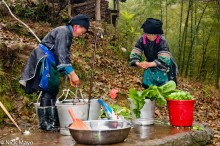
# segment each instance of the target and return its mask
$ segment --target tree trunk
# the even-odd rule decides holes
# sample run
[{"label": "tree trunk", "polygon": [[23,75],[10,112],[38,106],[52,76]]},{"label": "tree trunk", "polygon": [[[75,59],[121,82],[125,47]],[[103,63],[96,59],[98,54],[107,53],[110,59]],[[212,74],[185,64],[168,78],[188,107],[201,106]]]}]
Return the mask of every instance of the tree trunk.
[{"label": "tree trunk", "polygon": [[[202,46],[203,50],[202,57],[200,68],[198,75],[199,80],[204,81],[206,77],[207,72],[206,68],[207,66],[207,62],[208,58],[206,57],[207,55],[207,49],[211,35],[211,33],[213,29],[212,30],[213,26],[208,32],[209,32],[207,36],[208,36],[208,37],[205,43],[205,39],[203,36],[203,47]],[[205,36],[204,29],[203,30],[203,35],[204,37]]]},{"label": "tree trunk", "polygon": [[181,2],[181,7],[180,18],[179,33],[179,44],[178,51],[179,49],[178,57],[178,61],[179,69],[181,69],[181,65],[180,67],[181,62],[182,50],[181,40],[182,28],[182,23],[183,9],[183,0]]},{"label": "tree trunk", "polygon": [[101,9],[100,11],[101,0],[96,0],[95,14],[95,20],[97,21],[101,21]]},{"label": "tree trunk", "polygon": [[194,22],[190,22],[193,23],[194,23],[194,31],[193,35],[194,37],[192,39],[192,45],[194,45],[194,49],[192,49],[192,57],[189,59],[191,59],[190,62],[190,77],[193,77],[194,75],[194,71],[195,71],[194,67],[195,63],[194,65],[195,59],[195,54],[197,47],[197,33],[196,29],[197,19],[197,0],[194,0]]},{"label": "tree trunk", "polygon": [[168,10],[167,9],[168,5],[167,0],[166,1],[166,27],[165,36],[167,36],[168,28]]},{"label": "tree trunk", "polygon": [[160,0],[160,8],[161,12],[160,10],[161,14],[160,13],[161,16],[161,21],[163,21],[163,11],[162,4],[162,0]]},{"label": "tree trunk", "polygon": [[[218,52],[217,55],[217,62],[216,71],[217,69],[216,74],[216,83],[215,83],[217,88],[219,89],[220,87],[219,83],[220,85],[220,30],[218,26],[218,39],[217,52]],[[218,15],[218,24],[220,24],[220,19],[219,21],[220,17]]]},{"label": "tree trunk", "polygon": [[[197,33],[202,19],[205,13],[205,11],[209,3],[209,0],[206,4],[200,17],[197,25],[195,31]],[[193,60],[188,59],[186,67],[186,72],[185,77],[188,73],[188,69],[190,62],[191,61]],[[195,34],[193,37],[193,38],[190,48],[191,48],[192,48],[192,47],[194,43],[195,38]],[[190,55],[192,54],[192,49],[191,49],[190,49],[189,54]],[[189,57],[190,57],[189,55],[188,58]]]},{"label": "tree trunk", "polygon": [[72,9],[71,8],[71,4],[70,0],[68,0],[68,15],[71,19],[72,15],[72,12],[71,14]]},{"label": "tree trunk", "polygon": [[[193,27],[194,29],[193,16],[194,9],[193,5],[194,3],[193,2],[195,1],[192,0],[192,5],[191,9],[192,7],[191,12],[191,29],[190,33],[191,31],[190,38],[190,43],[192,44],[190,50],[194,50],[193,49],[194,47],[193,40],[194,31]],[[194,55],[193,53],[191,54],[189,54],[189,58],[190,62],[189,67],[189,77],[192,78],[193,76],[193,71],[194,73],[193,69],[194,71],[193,67],[192,67],[194,62],[192,60],[194,59],[191,59],[195,56]],[[186,77],[188,75],[186,71],[185,74]],[[194,51],[190,51],[192,52]]]},{"label": "tree trunk", "polygon": [[189,16],[191,8],[191,1],[193,0],[189,0],[188,9],[187,11],[187,15],[186,19],[183,33],[182,42],[181,42],[183,50],[183,54],[181,62],[181,66],[180,73],[182,76],[184,69],[185,60],[186,52],[185,54],[186,48],[186,44],[187,36],[188,24],[189,20]]}]

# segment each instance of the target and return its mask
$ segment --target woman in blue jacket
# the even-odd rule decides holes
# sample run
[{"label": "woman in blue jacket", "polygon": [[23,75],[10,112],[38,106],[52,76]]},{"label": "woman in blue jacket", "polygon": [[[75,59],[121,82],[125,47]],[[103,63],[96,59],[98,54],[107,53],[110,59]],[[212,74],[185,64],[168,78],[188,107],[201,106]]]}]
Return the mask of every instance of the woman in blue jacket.
[{"label": "woman in blue jacket", "polygon": [[[152,18],[148,18],[143,24],[142,26],[144,33],[139,39],[136,43],[136,44],[130,55],[130,65],[132,66],[136,66],[144,70],[143,79],[142,78],[143,86],[144,88],[148,88],[151,85],[161,86],[170,80],[174,80],[176,82],[177,67],[171,54],[169,50],[168,44],[164,37],[163,35],[162,37],[163,32],[162,27],[162,23],[160,20]],[[146,58],[146,60],[142,62],[142,52]]]},{"label": "woman in blue jacket", "polygon": [[71,64],[70,57],[70,49],[73,37],[77,37],[87,32],[89,28],[89,16],[81,14],[74,17],[69,21],[67,25],[63,26],[57,27],[49,32],[43,39],[39,45],[32,51],[27,61],[22,73],[20,81],[19,81],[25,88],[26,93],[30,94],[37,91],[42,91],[40,102],[40,106],[38,109],[38,114],[40,125],[41,130],[53,131],[58,129],[59,123],[57,113],[57,111],[55,107],[56,97],[58,93],[59,79],[59,73],[64,72],[69,78],[70,84],[75,87],[79,84],[79,79],[74,70]]}]

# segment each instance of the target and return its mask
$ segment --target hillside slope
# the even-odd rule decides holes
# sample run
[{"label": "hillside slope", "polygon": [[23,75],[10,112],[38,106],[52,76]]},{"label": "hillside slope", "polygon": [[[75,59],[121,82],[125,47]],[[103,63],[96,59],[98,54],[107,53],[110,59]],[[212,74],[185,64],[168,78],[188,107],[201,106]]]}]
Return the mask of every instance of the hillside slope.
[{"label": "hillside slope", "polygon": [[[91,28],[91,33],[74,40],[71,49],[71,60],[75,69],[81,80],[80,88],[82,89],[84,97],[88,98],[90,91],[90,82],[92,74],[94,72],[93,83],[92,98],[102,98],[110,104],[118,104],[122,106],[128,106],[127,95],[129,88],[142,89],[141,84],[141,76],[143,71],[139,69],[131,68],[128,63],[129,52],[123,52],[118,44],[120,41],[120,37],[112,26],[97,24],[93,21]],[[1,55],[0,70],[0,78],[3,84],[0,87],[0,99],[10,110],[19,123],[27,123],[35,125],[36,129],[36,117],[32,103],[36,101],[36,96],[27,96],[19,86],[18,81],[22,68],[31,50],[37,45],[37,41],[33,37],[23,26],[10,17],[6,18],[0,18],[0,51]],[[212,145],[219,144],[220,132],[219,117],[220,119],[220,91],[209,85],[204,85],[198,82],[178,77],[178,88],[191,93],[196,98],[195,113],[195,121],[202,123],[205,123],[212,127],[215,133]],[[53,28],[48,23],[34,23],[25,21],[35,32],[41,38],[50,30]],[[155,112],[157,118],[168,120],[168,111],[166,107],[157,107]],[[75,89],[71,88],[67,78],[63,76],[61,79],[62,83],[60,87],[60,92],[67,87],[74,91]],[[110,90],[115,88],[119,89],[119,94],[116,100],[110,99],[108,94]],[[95,46],[96,42],[96,50],[94,66],[92,65]],[[3,122],[2,130],[7,125],[6,122],[10,121],[6,118]],[[95,36],[100,33],[104,34],[102,39],[100,35],[96,37]],[[1,112],[0,115],[4,116]]]}]

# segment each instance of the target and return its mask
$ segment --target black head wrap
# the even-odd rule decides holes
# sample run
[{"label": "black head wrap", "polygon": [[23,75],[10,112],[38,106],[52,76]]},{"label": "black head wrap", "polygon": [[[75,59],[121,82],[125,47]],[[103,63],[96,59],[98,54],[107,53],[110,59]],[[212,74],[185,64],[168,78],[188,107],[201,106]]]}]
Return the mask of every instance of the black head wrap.
[{"label": "black head wrap", "polygon": [[151,34],[163,34],[162,25],[163,24],[160,20],[152,18],[147,18],[147,20],[143,23],[141,28],[143,28],[144,33]]},{"label": "black head wrap", "polygon": [[89,22],[90,20],[89,16],[84,14],[80,14],[76,16],[71,19],[68,23],[68,24],[72,26],[77,25],[79,25],[86,28],[87,32],[88,31],[90,24]]}]

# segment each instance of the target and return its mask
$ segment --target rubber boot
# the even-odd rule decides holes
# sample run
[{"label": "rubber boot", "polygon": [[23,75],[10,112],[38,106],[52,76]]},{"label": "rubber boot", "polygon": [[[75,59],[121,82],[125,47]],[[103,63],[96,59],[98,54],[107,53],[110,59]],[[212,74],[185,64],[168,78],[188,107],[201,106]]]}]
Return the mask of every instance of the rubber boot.
[{"label": "rubber boot", "polygon": [[[48,131],[57,131],[58,129],[59,128],[54,126],[56,122],[55,122],[50,119],[53,119],[51,115],[57,115],[53,113],[57,113],[50,109],[54,109],[54,107],[50,106],[48,107],[39,107],[38,110],[38,116],[40,124],[40,129]],[[53,111],[54,112],[47,112],[49,111]]]},{"label": "rubber boot", "polygon": [[57,109],[55,106],[52,106],[47,109],[47,113],[49,116],[49,122],[51,126],[55,131],[55,128],[57,132],[58,131],[59,125],[59,121]]},{"label": "rubber boot", "polygon": [[49,128],[48,119],[49,119],[47,113],[47,107],[38,107],[38,117],[39,121],[40,129],[45,130]]}]

